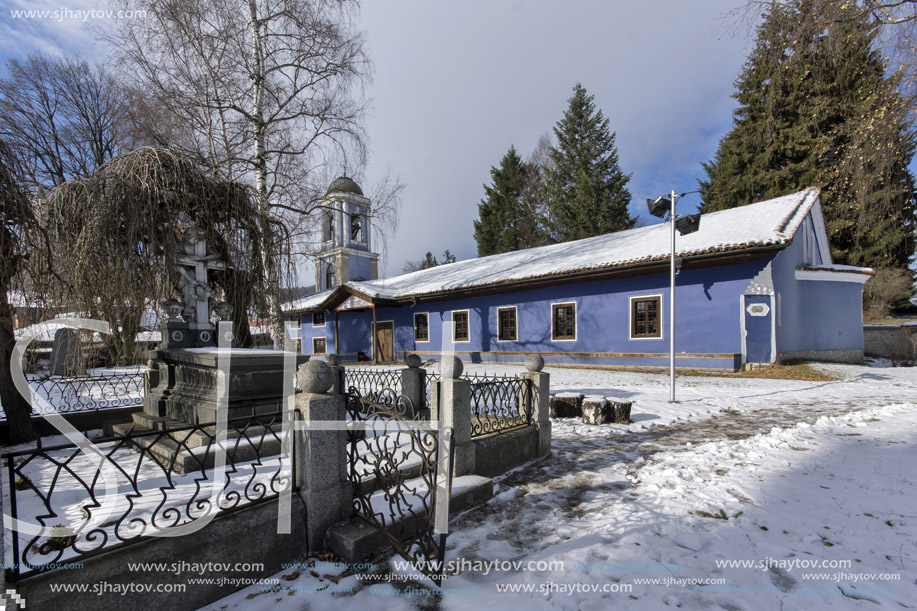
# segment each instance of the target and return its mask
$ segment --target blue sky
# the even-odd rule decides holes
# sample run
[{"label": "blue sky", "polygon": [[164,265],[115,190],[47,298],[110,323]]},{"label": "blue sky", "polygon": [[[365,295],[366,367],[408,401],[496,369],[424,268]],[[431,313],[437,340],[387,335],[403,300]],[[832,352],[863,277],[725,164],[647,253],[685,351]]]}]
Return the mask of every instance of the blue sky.
[{"label": "blue sky", "polygon": [[[693,191],[703,173],[700,162],[709,160],[731,123],[733,83],[750,48],[747,31],[723,16],[745,3],[741,0],[705,0],[701,1],[559,0],[366,0],[360,14],[375,69],[368,91],[373,109],[367,123],[371,156],[366,172],[366,187],[388,170],[406,184],[398,229],[386,236],[383,271],[389,275],[399,274],[404,261],[449,249],[462,260],[476,256],[472,224],[490,171],[512,144],[524,155],[561,118],[575,83],[580,82],[590,92],[616,132],[621,168],[631,174],[632,211],[646,217],[644,199],[671,191]],[[5,0],[0,18],[0,59],[25,56],[32,52],[77,53],[92,60],[105,58],[87,25],[104,25],[98,20],[59,19],[33,20],[13,19],[9,9],[87,9],[107,7],[92,0]],[[684,199],[685,212],[699,203],[697,194]],[[304,268],[303,279],[311,279],[311,272]]]}]

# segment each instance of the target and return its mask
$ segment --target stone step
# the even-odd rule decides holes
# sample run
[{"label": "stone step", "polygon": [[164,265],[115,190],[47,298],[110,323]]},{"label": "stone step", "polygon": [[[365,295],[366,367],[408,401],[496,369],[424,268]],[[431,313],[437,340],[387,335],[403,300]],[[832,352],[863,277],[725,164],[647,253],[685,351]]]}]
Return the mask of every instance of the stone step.
[{"label": "stone step", "polygon": [[[330,527],[325,536],[325,547],[347,563],[359,563],[380,554],[391,554],[393,550],[389,542],[380,530],[359,517],[355,517]],[[467,475],[453,478],[453,493],[450,499],[449,512],[450,518],[468,509],[485,503],[493,497],[494,484],[490,478],[477,475]],[[405,518],[393,528],[401,527],[412,518]]]},{"label": "stone step", "polygon": [[[145,423],[156,420],[157,428],[144,427],[135,422],[112,425],[110,433],[115,436],[147,434],[132,438],[131,443],[155,459],[165,468],[181,474],[213,468],[216,457],[216,445],[211,441],[216,427],[207,427],[202,430],[195,430],[166,432],[186,424],[167,419],[151,419],[147,416],[139,421]],[[258,425],[247,427],[244,438],[240,432],[232,429],[227,431],[227,439],[224,443],[227,465],[256,460],[259,456],[263,459],[279,455],[281,451],[281,442],[279,435],[281,423],[267,427]],[[267,431],[268,427],[278,433],[277,437]]]}]

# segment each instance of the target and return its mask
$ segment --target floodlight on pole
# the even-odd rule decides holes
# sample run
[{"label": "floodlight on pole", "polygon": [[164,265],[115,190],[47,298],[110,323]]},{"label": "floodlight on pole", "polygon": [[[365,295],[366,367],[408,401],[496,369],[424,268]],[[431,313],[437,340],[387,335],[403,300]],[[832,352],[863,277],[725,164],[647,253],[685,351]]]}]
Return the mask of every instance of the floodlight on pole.
[{"label": "floodlight on pole", "polygon": [[[668,211],[671,228],[670,283],[669,323],[670,357],[670,393],[669,402],[676,403],[675,394],[675,302],[676,276],[681,270],[685,259],[676,256],[676,229],[682,236],[699,231],[700,214],[676,216],[676,203],[679,196],[674,189],[668,196],[659,196],[654,200],[646,199],[649,214],[663,219]],[[682,193],[682,197],[688,193]]]},{"label": "floodlight on pole", "polygon": [[663,218],[672,206],[672,202],[664,196],[660,196],[654,200],[646,199],[648,210],[650,215],[660,218]]},{"label": "floodlight on pole", "polygon": [[695,214],[693,215],[684,215],[678,216],[675,220],[675,227],[681,235],[687,235],[695,232],[699,229],[700,219],[700,214]]}]

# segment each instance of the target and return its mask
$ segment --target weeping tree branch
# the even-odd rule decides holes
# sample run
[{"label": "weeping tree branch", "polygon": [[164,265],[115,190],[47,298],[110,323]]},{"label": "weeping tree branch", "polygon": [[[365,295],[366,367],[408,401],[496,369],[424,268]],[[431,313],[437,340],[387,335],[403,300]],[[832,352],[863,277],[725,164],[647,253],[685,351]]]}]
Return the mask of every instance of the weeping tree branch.
[{"label": "weeping tree branch", "polygon": [[226,300],[243,306],[235,310],[238,328],[251,307],[263,312],[264,274],[262,250],[267,245],[286,244],[284,237],[273,230],[246,185],[214,177],[189,157],[169,150],[145,147],[109,161],[88,178],[68,182],[54,190],[43,203],[43,218],[59,255],[52,263],[70,287],[70,298],[88,314],[108,321],[113,331],[114,359],[132,361],[133,340],[144,308],[178,293],[179,279],[174,263],[182,249],[185,228],[193,225],[204,234],[209,245],[235,273],[223,275],[220,283],[229,293]]}]

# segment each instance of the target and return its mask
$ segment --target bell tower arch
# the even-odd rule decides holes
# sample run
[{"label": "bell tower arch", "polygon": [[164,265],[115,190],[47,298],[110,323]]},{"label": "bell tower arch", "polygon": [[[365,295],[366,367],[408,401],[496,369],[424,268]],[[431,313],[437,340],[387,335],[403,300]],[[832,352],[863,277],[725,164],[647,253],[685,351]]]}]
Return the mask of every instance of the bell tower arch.
[{"label": "bell tower arch", "polygon": [[359,184],[347,177],[339,177],[331,183],[326,194],[318,205],[321,218],[321,247],[316,259],[316,291],[322,291],[331,289],[350,280],[374,280],[378,278],[378,254],[372,251],[370,223],[371,201],[364,196]]}]

